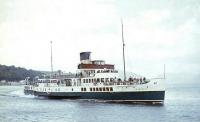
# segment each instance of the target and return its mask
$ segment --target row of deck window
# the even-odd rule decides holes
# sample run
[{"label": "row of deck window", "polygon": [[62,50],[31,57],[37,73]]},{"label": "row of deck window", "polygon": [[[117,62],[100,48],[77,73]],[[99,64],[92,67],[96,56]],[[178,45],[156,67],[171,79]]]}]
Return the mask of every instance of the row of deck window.
[{"label": "row of deck window", "polygon": [[[94,87],[89,89],[91,90],[89,91],[113,91],[113,88],[111,87]],[[85,88],[81,88],[81,91],[87,91],[87,89]]]},{"label": "row of deck window", "polygon": [[[113,91],[113,88],[111,87],[94,87],[89,89],[91,90],[89,91]],[[50,88],[46,89],[47,88],[39,88],[41,89],[37,88],[36,90],[45,91],[46,93],[47,90],[50,91]],[[81,88],[81,91],[87,91],[87,89],[85,88]],[[60,88],[55,88],[55,91],[60,91]],[[72,90],[73,92],[73,87]]]},{"label": "row of deck window", "polygon": [[[35,89],[41,91],[46,91],[44,92],[48,91],[52,90],[49,88],[39,88],[41,89],[37,88]],[[60,91],[60,88],[55,88],[55,91]]]},{"label": "row of deck window", "polygon": [[[112,70],[106,69],[108,70],[97,70],[97,73],[118,73],[118,71],[116,70]],[[85,74],[90,74],[95,73],[95,70],[87,70],[83,71],[87,73]]]},{"label": "row of deck window", "polygon": [[110,82],[115,80],[112,78],[95,78],[93,79],[83,79],[83,83],[90,83],[103,82],[101,83],[106,82]]}]

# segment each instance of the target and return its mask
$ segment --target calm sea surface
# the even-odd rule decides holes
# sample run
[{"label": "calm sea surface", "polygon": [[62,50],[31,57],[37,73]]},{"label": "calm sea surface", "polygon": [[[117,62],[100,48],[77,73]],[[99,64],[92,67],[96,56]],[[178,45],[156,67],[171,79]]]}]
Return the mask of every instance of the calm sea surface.
[{"label": "calm sea surface", "polygon": [[200,122],[200,85],[198,84],[188,85],[171,85],[167,87],[165,105],[158,105],[126,104],[106,103],[90,101],[74,100],[51,100],[43,98],[39,98],[31,96],[27,96],[23,95],[23,87],[17,86],[0,86],[0,122],[55,122],[135,122],[184,122]]}]

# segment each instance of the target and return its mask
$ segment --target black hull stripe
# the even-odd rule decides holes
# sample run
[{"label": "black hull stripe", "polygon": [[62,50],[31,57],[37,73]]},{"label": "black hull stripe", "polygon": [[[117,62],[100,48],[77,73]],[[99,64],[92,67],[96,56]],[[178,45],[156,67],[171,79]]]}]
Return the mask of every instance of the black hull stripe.
[{"label": "black hull stripe", "polygon": [[160,102],[164,101],[165,95],[165,91],[156,91],[132,92],[48,92],[38,92],[34,91],[31,92],[29,91],[30,94],[33,94],[37,96],[42,96],[50,98],[63,99],[95,99],[111,101],[159,101],[157,102],[162,101]]}]

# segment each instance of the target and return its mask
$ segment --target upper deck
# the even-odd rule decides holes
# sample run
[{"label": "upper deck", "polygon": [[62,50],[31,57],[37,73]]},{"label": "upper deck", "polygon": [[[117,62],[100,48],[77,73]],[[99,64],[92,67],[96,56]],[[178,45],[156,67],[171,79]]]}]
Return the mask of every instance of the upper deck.
[{"label": "upper deck", "polygon": [[79,64],[78,67],[78,69],[114,69],[114,65],[108,64],[102,64],[104,65],[100,64]]},{"label": "upper deck", "polygon": [[80,61],[81,61],[79,65],[78,64],[78,69],[114,69],[114,65],[110,64],[105,64],[105,61],[101,60],[93,60],[92,62],[90,55],[91,52],[83,52],[81,53],[80,54]]}]

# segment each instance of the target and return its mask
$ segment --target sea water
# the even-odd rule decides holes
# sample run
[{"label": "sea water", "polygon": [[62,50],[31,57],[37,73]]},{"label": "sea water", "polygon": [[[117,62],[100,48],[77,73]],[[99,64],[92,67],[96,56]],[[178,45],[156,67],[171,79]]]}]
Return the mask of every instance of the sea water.
[{"label": "sea water", "polygon": [[27,96],[23,94],[23,86],[0,86],[0,122],[56,122],[135,122],[189,122],[200,122],[200,84],[172,84],[167,86],[166,91],[166,97],[164,105],[135,104],[108,103],[106,103],[95,101],[73,100],[65,100],[67,99],[59,100],[55,100],[35,97],[30,95]]}]

